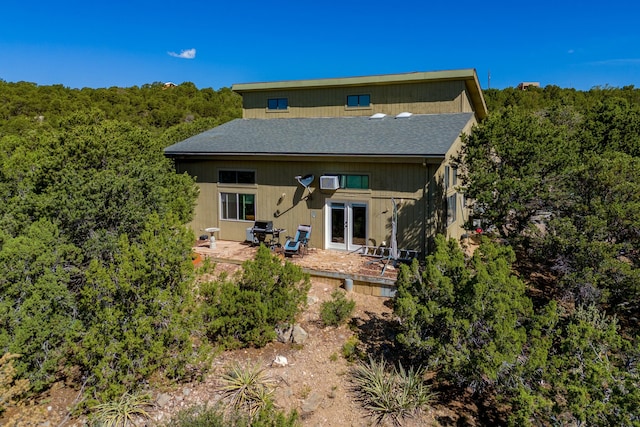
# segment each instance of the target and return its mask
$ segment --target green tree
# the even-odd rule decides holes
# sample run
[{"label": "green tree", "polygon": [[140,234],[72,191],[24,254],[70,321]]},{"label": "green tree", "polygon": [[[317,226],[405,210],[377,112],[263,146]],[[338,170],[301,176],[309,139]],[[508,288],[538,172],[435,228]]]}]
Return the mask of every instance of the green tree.
[{"label": "green tree", "polygon": [[395,314],[400,318],[401,330],[397,337],[398,342],[426,365],[438,371],[442,377],[462,386],[469,386],[477,390],[496,383],[503,377],[507,375],[521,353],[526,341],[525,321],[532,315],[532,303],[525,294],[525,285],[510,271],[514,256],[512,249],[484,240],[471,259],[467,261],[456,241],[437,236],[435,244],[435,251],[427,257],[425,268],[421,272],[416,262],[411,267],[403,266],[398,278],[394,309]]},{"label": "green tree", "polygon": [[599,90],[584,97],[580,104],[564,105],[548,100],[541,109],[514,107],[505,108],[493,113],[466,138],[460,159],[460,170],[466,171],[462,189],[473,204],[473,216],[483,220],[489,230],[508,240],[523,257],[521,265],[534,265],[553,279],[557,295],[571,298],[578,303],[596,303],[609,306],[620,315],[629,316],[640,307],[638,288],[640,258],[637,250],[640,224],[638,220],[638,164],[640,117],[640,105],[629,101],[637,91]]},{"label": "green tree", "polygon": [[65,243],[57,227],[43,219],[29,226],[23,235],[16,237],[0,236],[0,302],[0,348],[4,351],[22,354],[21,358],[16,360],[17,375],[22,378],[28,377],[34,390],[39,391],[55,379],[63,359],[68,357],[71,344],[81,337],[81,324],[78,318],[78,305],[69,289],[81,252],[72,245]]},{"label": "green tree", "polygon": [[279,257],[273,255],[265,246],[261,245],[254,260],[245,261],[242,274],[236,284],[224,277],[219,281],[202,284],[201,291],[203,302],[202,313],[207,335],[212,341],[227,347],[234,347],[250,345],[263,346],[276,338],[275,327],[282,325],[289,325],[294,323],[297,316],[305,306],[310,283],[309,276],[298,266],[287,261],[283,264]]},{"label": "green tree", "polygon": [[[538,326],[544,324],[545,328],[537,328],[536,339],[530,341],[530,347],[537,349],[537,354],[530,352],[524,365],[525,369],[515,385],[511,401],[513,407],[510,418],[512,425],[545,425],[549,423],[565,425],[624,426],[640,426],[640,416],[637,411],[637,403],[640,399],[640,376],[637,365],[639,350],[633,343],[620,335],[617,321],[592,305],[579,307],[569,315],[559,316],[555,308],[543,314],[549,315],[541,320]],[[545,345],[539,345],[541,341],[546,341]]]},{"label": "green tree", "polygon": [[576,150],[573,144],[577,130],[576,115],[570,109],[536,114],[514,107],[492,115],[473,131],[471,135],[465,137],[462,153],[459,159],[461,170],[465,171],[462,177],[463,187],[466,196],[473,201],[474,216],[484,220],[486,228],[490,227],[501,235],[510,239],[516,245],[530,230],[532,222],[540,213],[550,211],[565,200],[569,191],[563,176],[567,169],[573,167],[577,159],[571,153]]},{"label": "green tree", "polygon": [[562,274],[559,282],[562,288],[570,292],[581,303],[609,303],[621,314],[636,312],[640,303],[640,272],[637,249],[640,244],[640,158],[617,152],[611,152],[600,155],[589,156],[579,168],[574,169],[570,180],[573,191],[571,199],[567,200],[567,207],[548,222],[548,232],[541,240],[541,250],[554,256],[557,271]]},{"label": "green tree", "polygon": [[[198,190],[191,177],[176,174],[171,164],[162,154],[162,144],[148,132],[130,124],[106,120],[99,114],[85,112],[69,117],[56,132],[48,130],[29,136],[6,136],[0,143],[11,150],[0,154],[0,196],[6,203],[0,204],[0,221],[6,231],[0,242],[0,274],[6,287],[6,325],[0,343],[5,350],[25,354],[17,366],[21,375],[28,375],[37,390],[50,383],[60,374],[61,362],[76,363],[86,377],[88,389],[107,399],[137,387],[141,380],[160,370],[179,375],[187,361],[190,302],[187,284],[192,281],[191,246],[194,238],[184,225],[191,217]],[[24,265],[29,268],[15,268],[17,259]]]},{"label": "green tree", "polygon": [[108,263],[94,258],[85,272],[84,283],[78,295],[78,307],[85,329],[81,340],[74,353],[74,359],[89,375],[87,384],[104,393],[104,401],[113,398],[137,387],[140,380],[158,372],[182,374],[190,355],[189,333],[193,325],[189,308],[193,306],[188,290],[192,269],[189,252],[193,234],[177,223],[171,223],[155,215],[149,219],[138,242],[132,242],[125,233],[119,236],[117,248]]}]

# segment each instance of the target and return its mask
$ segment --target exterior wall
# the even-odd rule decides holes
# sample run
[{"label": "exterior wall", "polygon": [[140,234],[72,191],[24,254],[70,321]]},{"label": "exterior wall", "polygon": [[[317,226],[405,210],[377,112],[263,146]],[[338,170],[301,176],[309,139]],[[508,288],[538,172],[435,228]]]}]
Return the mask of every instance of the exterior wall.
[{"label": "exterior wall", "polygon": [[[433,114],[467,112],[473,112],[472,105],[465,88],[465,81],[454,81],[426,82],[381,85],[299,89],[247,92],[243,94],[243,118],[271,119],[276,118],[367,116],[377,113],[396,115],[402,112],[410,112],[416,114]],[[371,103],[370,107],[346,108],[347,95],[369,94]],[[271,98],[288,98],[288,110],[267,110],[267,100]]]},{"label": "exterior wall", "polygon": [[[454,169],[452,165],[452,159],[456,157],[462,148],[462,141],[459,137],[448,151],[446,156],[446,160],[440,165],[436,174],[442,185],[442,196],[438,199],[444,202],[442,206],[436,208],[436,211],[441,213],[442,220],[445,226],[445,230],[444,234],[449,238],[460,239],[467,231],[464,224],[469,220],[469,210],[466,206],[463,194],[458,191],[458,187],[462,184],[460,178],[462,171]],[[453,196],[456,200],[455,219],[452,223],[448,224],[447,219],[447,199]],[[477,123],[474,119],[464,128],[462,133],[466,134],[470,134],[473,126]],[[445,175],[448,171],[449,177],[445,181]],[[448,181],[448,186],[444,185]],[[457,178],[453,175],[457,174]]]},{"label": "exterior wall", "polygon": [[[247,159],[176,161],[178,172],[186,172],[196,177],[200,192],[194,220],[191,225],[196,235],[206,234],[203,229],[210,227],[220,227],[218,237],[224,240],[245,241],[246,229],[253,226],[254,221],[222,220],[219,211],[220,192],[235,192],[245,194],[256,194],[256,220],[271,220],[276,228],[286,228],[286,235],[294,235],[299,223],[312,225],[311,247],[326,248],[327,214],[326,204],[328,200],[351,202],[363,202],[367,204],[367,229],[368,245],[376,246],[390,241],[393,207],[392,196],[398,205],[397,239],[399,248],[425,251],[426,236],[432,234],[435,227],[431,212],[437,203],[433,200],[435,193],[428,191],[435,181],[438,164],[415,159],[392,162],[385,158],[378,162],[370,161],[337,161],[333,159],[284,161],[276,159],[253,160]],[[332,191],[319,189],[319,177],[325,174],[356,174],[369,176],[369,190],[342,189]],[[219,169],[244,170],[256,171],[257,184],[219,184],[217,178]],[[312,174],[316,177],[310,186],[311,194],[298,183],[294,176]]]}]

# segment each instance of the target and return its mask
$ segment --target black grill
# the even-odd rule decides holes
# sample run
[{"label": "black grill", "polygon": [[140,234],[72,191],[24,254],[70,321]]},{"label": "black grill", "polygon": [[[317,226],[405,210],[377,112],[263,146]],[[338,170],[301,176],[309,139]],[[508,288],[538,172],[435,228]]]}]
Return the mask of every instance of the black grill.
[{"label": "black grill", "polygon": [[264,243],[267,235],[274,235],[273,225],[273,221],[256,221],[252,227],[253,239],[253,243],[256,244]]}]

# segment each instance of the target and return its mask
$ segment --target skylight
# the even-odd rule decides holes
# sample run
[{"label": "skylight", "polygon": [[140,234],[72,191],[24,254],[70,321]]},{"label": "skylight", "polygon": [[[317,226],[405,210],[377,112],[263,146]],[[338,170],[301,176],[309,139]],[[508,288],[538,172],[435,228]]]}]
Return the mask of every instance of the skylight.
[{"label": "skylight", "polygon": [[381,119],[385,117],[387,115],[383,113],[376,113],[371,116],[370,115],[370,119]]},{"label": "skylight", "polygon": [[397,117],[394,118],[407,118],[412,116],[412,113],[408,112],[402,112],[395,116]]}]

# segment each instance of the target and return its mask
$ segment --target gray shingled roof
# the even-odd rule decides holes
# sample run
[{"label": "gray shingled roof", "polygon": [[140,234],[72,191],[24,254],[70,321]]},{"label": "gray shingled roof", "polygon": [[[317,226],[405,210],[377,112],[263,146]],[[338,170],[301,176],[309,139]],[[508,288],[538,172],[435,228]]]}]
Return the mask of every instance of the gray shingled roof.
[{"label": "gray shingled roof", "polygon": [[459,135],[472,118],[474,113],[414,115],[407,118],[398,118],[387,116],[381,119],[372,119],[366,117],[313,118],[269,119],[237,119],[165,148],[165,154],[169,156],[197,155],[275,155],[396,156],[444,156]]}]

